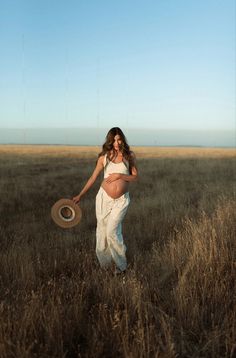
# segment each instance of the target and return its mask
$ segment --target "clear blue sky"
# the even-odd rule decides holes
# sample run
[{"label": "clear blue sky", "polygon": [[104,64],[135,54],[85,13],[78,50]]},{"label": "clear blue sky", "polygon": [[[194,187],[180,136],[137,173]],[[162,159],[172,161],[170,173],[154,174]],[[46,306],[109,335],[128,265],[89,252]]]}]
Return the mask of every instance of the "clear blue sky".
[{"label": "clear blue sky", "polygon": [[187,129],[208,129],[233,130],[235,126],[235,0],[92,0],[77,1],[45,0],[14,0],[0,1],[0,44],[1,48],[0,65],[0,127],[10,128],[39,127],[109,127],[117,124],[122,128]]}]

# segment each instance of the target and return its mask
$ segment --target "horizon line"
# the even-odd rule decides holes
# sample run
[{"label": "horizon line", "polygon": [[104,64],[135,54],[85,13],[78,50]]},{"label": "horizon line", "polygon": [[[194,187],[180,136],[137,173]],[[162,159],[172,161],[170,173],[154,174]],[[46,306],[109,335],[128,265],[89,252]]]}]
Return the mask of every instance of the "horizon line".
[{"label": "horizon line", "polygon": [[[92,144],[94,145],[86,144],[70,144],[52,143],[0,143],[0,146],[10,145],[25,146],[61,146],[80,147],[101,147],[101,144]],[[222,146],[224,145],[219,146],[199,145],[175,144],[177,145],[136,145],[138,144],[132,145],[131,143],[130,147],[183,147],[202,148],[221,148],[236,149],[236,146]]]},{"label": "horizon line", "polygon": [[[123,130],[143,130],[170,131],[223,131],[235,131],[236,129],[236,125],[235,128],[184,128],[163,128],[135,127],[122,127],[126,129]],[[67,127],[63,126],[65,127],[0,127],[0,129],[8,130],[15,129],[24,130],[31,129],[29,130],[44,129],[83,129],[90,130],[88,129],[101,130],[107,130],[107,127],[95,127],[97,126],[91,127],[75,127],[77,126],[71,127]],[[114,127],[109,127],[112,128]]]}]

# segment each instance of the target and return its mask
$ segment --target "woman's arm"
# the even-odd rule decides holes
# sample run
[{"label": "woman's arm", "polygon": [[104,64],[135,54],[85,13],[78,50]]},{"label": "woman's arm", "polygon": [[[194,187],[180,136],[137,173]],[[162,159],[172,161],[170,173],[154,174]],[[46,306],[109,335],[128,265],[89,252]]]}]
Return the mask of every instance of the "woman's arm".
[{"label": "woman's arm", "polygon": [[130,161],[131,175],[129,175],[121,174],[121,179],[122,179],[129,182],[137,181],[138,177],[138,172],[136,158],[135,154],[132,151],[131,154]]},{"label": "woman's arm", "polygon": [[87,182],[79,194],[72,199],[75,203],[79,203],[79,202],[81,198],[92,186],[96,180],[98,176],[103,169],[103,162],[104,156],[100,156],[98,159],[96,167],[90,178],[89,178]]},{"label": "woman's arm", "polygon": [[128,182],[132,182],[137,181],[138,178],[137,169],[134,172],[132,169],[132,173],[131,175],[127,175],[119,173],[113,173],[108,175],[110,176],[106,178],[105,181],[108,183],[110,183],[119,179],[121,179]]}]

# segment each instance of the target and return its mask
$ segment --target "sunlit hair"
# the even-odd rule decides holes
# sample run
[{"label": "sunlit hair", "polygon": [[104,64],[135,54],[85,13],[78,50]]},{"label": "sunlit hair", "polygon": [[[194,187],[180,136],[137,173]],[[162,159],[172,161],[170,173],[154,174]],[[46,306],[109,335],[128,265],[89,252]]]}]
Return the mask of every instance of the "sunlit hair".
[{"label": "sunlit hair", "polygon": [[119,149],[121,152],[123,156],[129,164],[131,163],[132,155],[132,153],[128,144],[125,136],[121,129],[118,127],[113,127],[107,133],[105,142],[102,147],[102,151],[99,153],[98,158],[103,155],[107,154],[107,156],[110,161],[114,159],[116,154],[116,153],[113,146],[115,136],[118,135],[120,136],[121,144],[119,145]]}]

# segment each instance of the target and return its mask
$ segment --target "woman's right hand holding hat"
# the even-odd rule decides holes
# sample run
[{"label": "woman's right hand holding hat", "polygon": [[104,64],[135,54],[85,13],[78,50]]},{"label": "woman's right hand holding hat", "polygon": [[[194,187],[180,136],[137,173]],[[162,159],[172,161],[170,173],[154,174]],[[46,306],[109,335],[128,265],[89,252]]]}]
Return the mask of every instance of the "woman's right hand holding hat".
[{"label": "woman's right hand holding hat", "polygon": [[78,195],[72,198],[72,200],[73,200],[75,204],[79,204],[81,197],[82,196]]}]

